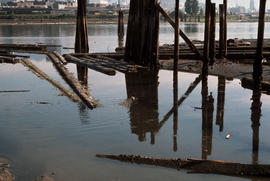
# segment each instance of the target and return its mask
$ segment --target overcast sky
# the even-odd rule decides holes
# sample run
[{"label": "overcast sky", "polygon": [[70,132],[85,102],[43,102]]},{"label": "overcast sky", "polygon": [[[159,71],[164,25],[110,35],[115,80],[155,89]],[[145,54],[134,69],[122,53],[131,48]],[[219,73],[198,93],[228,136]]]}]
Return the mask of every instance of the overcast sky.
[{"label": "overcast sky", "polygon": [[[228,0],[228,6],[230,7],[234,7],[236,5],[237,1],[239,6],[243,6],[247,8],[249,8],[250,4],[250,1],[248,0]],[[259,4],[259,0],[254,0],[255,4],[255,8],[258,9]],[[220,4],[224,1],[222,0],[212,0],[213,3],[217,3]],[[268,0],[267,3],[267,9],[270,9],[270,3]],[[205,3],[205,0],[199,0],[199,2],[201,2]],[[182,0],[182,2],[184,1],[186,0]]]}]

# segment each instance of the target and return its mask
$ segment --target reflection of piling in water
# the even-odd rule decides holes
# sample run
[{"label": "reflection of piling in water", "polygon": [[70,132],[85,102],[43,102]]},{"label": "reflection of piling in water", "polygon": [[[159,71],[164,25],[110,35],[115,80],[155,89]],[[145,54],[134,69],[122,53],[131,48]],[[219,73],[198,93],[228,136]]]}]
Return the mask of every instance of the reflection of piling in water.
[{"label": "reflection of piling in water", "polygon": [[219,131],[223,131],[224,125],[224,114],[225,98],[226,81],[225,77],[221,76],[219,77],[218,78],[218,89],[217,106],[216,121],[216,125],[219,125]]},{"label": "reflection of piling in water", "polygon": [[178,148],[177,147],[177,140],[178,124],[178,71],[176,70],[174,70],[173,79],[173,103],[174,107],[173,116],[173,150],[176,152]]},{"label": "reflection of piling in water", "polygon": [[204,69],[202,79],[202,89],[201,93],[202,97],[202,159],[207,159],[207,155],[209,155],[211,154],[212,146],[212,142],[213,126],[213,122],[214,100],[212,95],[208,96],[208,79]]},{"label": "reflection of piling in water", "polygon": [[[75,53],[87,53],[89,52],[88,37],[87,25],[86,10],[86,4],[87,6],[86,0],[78,0],[77,19],[76,29],[75,48]],[[87,84],[88,70],[89,69],[83,66],[77,65],[77,68],[78,78],[83,84]]]},{"label": "reflection of piling in water", "polygon": [[259,144],[259,132],[261,113],[261,105],[262,105],[261,101],[261,97],[260,84],[258,84],[254,86],[254,88],[252,98],[251,113],[252,128],[253,132],[252,149],[252,158],[253,164],[258,164],[258,160]]},{"label": "reflection of piling in water", "polygon": [[155,144],[155,133],[159,130],[158,113],[158,72],[146,71],[138,71],[140,72],[126,73],[126,82],[127,96],[128,98],[135,97],[135,101],[130,106],[130,119],[131,129],[132,133],[138,135],[139,141],[146,141],[146,133],[150,132],[151,136],[151,144]]}]

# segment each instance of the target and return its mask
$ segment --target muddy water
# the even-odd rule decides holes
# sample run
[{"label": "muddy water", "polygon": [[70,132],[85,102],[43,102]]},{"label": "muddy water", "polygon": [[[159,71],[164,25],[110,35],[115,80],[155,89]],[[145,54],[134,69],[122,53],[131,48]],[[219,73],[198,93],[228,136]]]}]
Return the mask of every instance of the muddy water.
[{"label": "muddy water", "polygon": [[[57,180],[113,180],[156,180],[214,180],[261,180],[259,179],[248,179],[214,175],[187,174],[183,171],[130,164],[95,158],[95,154],[136,154],[159,157],[202,158],[249,163],[270,164],[270,132],[270,114],[268,110],[270,105],[270,96],[263,94],[259,97],[255,92],[242,88],[239,80],[227,80],[221,77],[208,76],[207,84],[199,82],[193,91],[179,107],[177,119],[172,115],[166,117],[173,106],[173,73],[169,71],[159,71],[158,75],[138,75],[130,74],[126,75],[118,73],[113,78],[90,70],[88,84],[90,93],[99,101],[102,106],[92,111],[77,103],[71,103],[67,97],[59,96],[60,92],[46,81],[38,78],[20,64],[13,65],[0,64],[0,90],[30,90],[30,92],[18,93],[0,93],[0,156],[8,159],[11,163],[11,170],[19,181],[29,181],[41,175],[50,175]],[[0,43],[33,43],[60,44],[66,47],[74,47],[74,25],[27,25],[23,26],[0,26]],[[90,51],[113,51],[117,45],[116,30],[116,25],[90,25],[89,29]],[[256,38],[256,24],[233,24],[229,28],[230,37],[249,38]],[[41,55],[32,55],[30,60],[42,70],[68,88],[47,58]],[[199,75],[179,72],[178,77],[178,89],[179,99],[186,91],[190,85]],[[194,39],[203,39],[203,24],[186,24],[181,27]],[[173,36],[171,28],[166,25],[161,25],[161,43],[171,43]],[[68,69],[76,75],[75,65],[69,64]],[[134,102],[125,101],[130,96],[137,98]],[[266,28],[266,38],[270,37],[270,28]],[[47,102],[51,104],[37,104],[37,102]],[[225,138],[230,133],[230,139]],[[62,53],[69,52],[62,49]]]}]

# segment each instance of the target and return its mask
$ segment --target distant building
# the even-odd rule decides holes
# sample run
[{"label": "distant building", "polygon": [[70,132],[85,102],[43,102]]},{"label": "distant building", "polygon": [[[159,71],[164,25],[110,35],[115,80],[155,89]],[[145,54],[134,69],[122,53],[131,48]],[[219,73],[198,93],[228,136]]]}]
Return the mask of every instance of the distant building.
[{"label": "distant building", "polygon": [[229,9],[229,12],[232,14],[242,14],[247,13],[247,11],[245,7],[239,6],[238,7],[234,7]]}]

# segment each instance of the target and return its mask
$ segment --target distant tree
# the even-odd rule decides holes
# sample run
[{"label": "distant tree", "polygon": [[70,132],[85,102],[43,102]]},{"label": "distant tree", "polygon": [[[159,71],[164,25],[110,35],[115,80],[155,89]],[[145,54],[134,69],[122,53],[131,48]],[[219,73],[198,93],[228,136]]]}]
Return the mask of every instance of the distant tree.
[{"label": "distant tree", "polygon": [[200,8],[199,15],[202,16],[203,16],[204,12],[202,8]]},{"label": "distant tree", "polygon": [[185,9],[186,13],[192,16],[196,16],[198,14],[199,8],[198,4],[198,0],[186,0],[185,5]]}]

